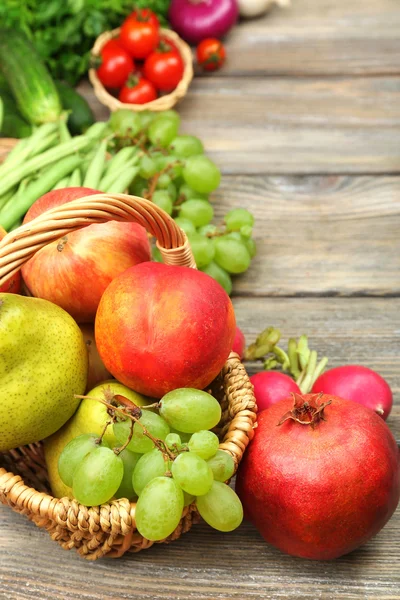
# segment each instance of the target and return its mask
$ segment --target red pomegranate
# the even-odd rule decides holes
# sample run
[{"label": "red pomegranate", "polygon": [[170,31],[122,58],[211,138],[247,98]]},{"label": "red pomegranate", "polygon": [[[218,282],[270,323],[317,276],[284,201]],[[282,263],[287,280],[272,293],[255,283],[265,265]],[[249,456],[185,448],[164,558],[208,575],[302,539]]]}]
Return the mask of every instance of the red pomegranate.
[{"label": "red pomegranate", "polygon": [[395,511],[400,497],[400,472],[399,449],[386,423],[373,411],[359,404],[333,396],[320,394],[295,395],[282,400],[260,414],[255,435],[240,465],[236,482],[236,490],[242,501],[247,515],[267,541],[290,555],[312,559],[332,559],[350,552],[363,544],[380,531]]}]

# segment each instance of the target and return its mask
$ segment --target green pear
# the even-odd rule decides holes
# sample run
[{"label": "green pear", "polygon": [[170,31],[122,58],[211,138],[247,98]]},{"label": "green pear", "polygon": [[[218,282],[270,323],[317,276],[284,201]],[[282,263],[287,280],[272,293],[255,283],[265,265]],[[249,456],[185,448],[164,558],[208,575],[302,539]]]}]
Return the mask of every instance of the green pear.
[{"label": "green pear", "polygon": [[58,430],[70,418],[80,402],[74,395],[82,394],[86,385],[88,364],[87,353],[82,333],[73,318],[61,308],[46,300],[5,293],[0,293],[0,387],[1,391],[0,414],[0,452],[41,440]]},{"label": "green pear", "polygon": [[[70,420],[60,430],[44,441],[44,451],[50,485],[54,496],[58,498],[65,497],[73,498],[72,490],[61,481],[58,472],[58,459],[64,447],[74,438],[86,433],[93,433],[100,436],[109,420],[106,406],[96,400],[98,398],[110,402],[115,394],[123,395],[140,407],[150,404],[155,401],[145,397],[132,390],[115,380],[106,380],[87,393],[88,398],[83,399],[78,409]],[[112,425],[108,425],[103,438],[111,448],[119,446],[112,431]]]}]

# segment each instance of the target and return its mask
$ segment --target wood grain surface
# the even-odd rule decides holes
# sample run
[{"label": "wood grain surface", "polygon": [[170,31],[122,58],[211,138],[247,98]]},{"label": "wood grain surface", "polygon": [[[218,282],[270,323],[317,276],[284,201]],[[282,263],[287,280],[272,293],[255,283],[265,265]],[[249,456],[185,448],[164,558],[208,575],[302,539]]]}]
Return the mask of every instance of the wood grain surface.
[{"label": "wood grain surface", "polygon": [[[224,78],[218,76],[193,80],[187,96],[177,105],[182,121],[182,131],[201,137],[210,155],[225,173],[243,174],[248,173],[302,174],[325,173],[398,173],[400,169],[399,145],[400,133],[400,77],[348,78],[339,77],[327,80],[312,78],[301,79],[285,78]],[[109,111],[95,97],[91,85],[85,81],[79,89],[95,109],[98,119],[108,119]]]},{"label": "wood grain surface", "polygon": [[[0,505],[0,600],[144,600],[189,599],[208,600],[297,598],[311,600],[344,600],[363,599],[398,600],[400,585],[400,509],[377,537],[362,548],[336,561],[316,562],[291,558],[268,546],[248,522],[231,534],[219,534],[203,524],[196,526],[180,540],[116,560],[105,559],[93,564],[63,550],[42,531],[6,507]],[[360,362],[380,371],[392,386],[396,399],[396,406],[388,422],[397,438],[400,439],[400,357],[399,353],[400,299],[344,298],[237,298],[234,302],[238,321],[250,343],[262,327],[272,324],[281,328],[283,346],[289,337],[305,332],[309,334],[311,348],[329,356],[331,366],[353,362]]]},{"label": "wood grain surface", "polygon": [[[221,72],[195,78],[188,95],[178,106],[184,132],[198,134],[224,173],[220,189],[213,195],[216,222],[231,208],[242,205],[253,212],[258,253],[246,275],[235,278],[233,299],[238,321],[250,344],[264,327],[271,325],[281,328],[283,347],[289,337],[308,333],[311,347],[329,358],[329,366],[359,363],[375,369],[386,378],[394,393],[395,405],[387,423],[400,442],[400,0],[292,0],[291,9],[275,9],[264,18],[241,23],[226,40],[229,61]],[[219,534],[202,523],[171,545],[157,545],[136,555],[88,563],[72,552],[65,552],[42,531],[6,507],[0,505],[0,600],[250,600],[273,599],[314,600],[400,600],[400,508],[376,539],[349,555],[331,562],[315,562],[290,558],[267,545],[248,522],[231,534]],[[78,88],[87,97],[98,119],[108,119],[108,111],[96,100],[88,82]],[[260,364],[248,364],[251,373],[260,369]]]}]

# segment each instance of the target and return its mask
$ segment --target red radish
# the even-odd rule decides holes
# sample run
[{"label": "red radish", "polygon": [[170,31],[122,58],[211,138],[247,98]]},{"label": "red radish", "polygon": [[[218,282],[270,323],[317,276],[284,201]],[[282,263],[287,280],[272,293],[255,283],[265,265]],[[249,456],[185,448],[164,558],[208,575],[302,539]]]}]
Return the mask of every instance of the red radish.
[{"label": "red radish", "polygon": [[373,410],[385,420],[387,419],[392,407],[393,399],[391,390],[387,382],[376,372],[366,367],[358,365],[347,365],[328,370],[319,377],[315,382],[312,388],[312,393],[322,392],[335,395],[361,404]]},{"label": "red radish", "polygon": [[254,387],[254,392],[257,404],[258,411],[263,411],[284,398],[289,397],[290,393],[301,393],[299,387],[292,378],[285,374],[278,371],[263,371],[250,377],[250,380]]},{"label": "red radish", "polygon": [[243,333],[240,328],[236,326],[235,338],[234,339],[232,349],[235,352],[239,355],[241,359],[243,358],[245,346],[245,338]]},{"label": "red radish", "polygon": [[357,403],[330,395],[317,394],[297,395],[284,399],[260,414],[254,436],[240,464],[236,481],[236,490],[243,503],[246,513],[267,541],[290,555],[317,560],[333,559],[350,552],[366,542],[380,531],[395,511],[400,498],[400,471],[399,450],[393,436],[385,422],[372,411]]}]

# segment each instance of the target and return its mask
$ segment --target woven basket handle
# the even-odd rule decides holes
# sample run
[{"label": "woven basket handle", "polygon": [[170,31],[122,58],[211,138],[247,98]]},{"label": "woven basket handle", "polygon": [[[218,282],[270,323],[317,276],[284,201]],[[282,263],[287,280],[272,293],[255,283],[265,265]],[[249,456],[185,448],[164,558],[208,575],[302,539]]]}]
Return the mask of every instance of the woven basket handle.
[{"label": "woven basket handle", "polygon": [[93,224],[106,222],[110,220],[135,222],[141,225],[157,239],[157,245],[166,264],[197,268],[186,235],[168,214],[152,202],[135,196],[111,193],[86,196],[45,212],[38,217],[8,234],[0,243],[0,286],[15,273],[39,250],[49,243],[62,237],[76,230]]}]

